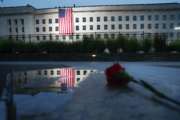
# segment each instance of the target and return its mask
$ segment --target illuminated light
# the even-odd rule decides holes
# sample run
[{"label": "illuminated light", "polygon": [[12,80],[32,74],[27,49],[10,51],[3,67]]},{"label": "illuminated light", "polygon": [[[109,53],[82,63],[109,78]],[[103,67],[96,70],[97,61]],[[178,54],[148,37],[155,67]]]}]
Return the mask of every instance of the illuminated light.
[{"label": "illuminated light", "polygon": [[96,54],[92,54],[92,57],[95,58],[96,56]]}]

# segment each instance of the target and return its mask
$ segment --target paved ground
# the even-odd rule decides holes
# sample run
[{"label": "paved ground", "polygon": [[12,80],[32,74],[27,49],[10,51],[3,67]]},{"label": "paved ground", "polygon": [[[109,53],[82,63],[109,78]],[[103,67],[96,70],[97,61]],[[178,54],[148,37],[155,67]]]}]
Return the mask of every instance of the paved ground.
[{"label": "paved ground", "polygon": [[[41,116],[29,118],[32,120],[95,120],[180,120],[180,107],[163,100],[159,99],[149,92],[138,86],[134,84],[129,84],[128,88],[118,89],[111,89],[106,87],[106,81],[103,72],[105,68],[112,64],[112,62],[49,62],[47,63],[41,63],[42,66],[50,65],[57,66],[62,64],[80,68],[89,68],[98,69],[99,73],[93,74],[86,80],[75,90],[73,95],[70,101],[68,101],[64,107],[60,106],[60,99],[55,101],[57,94],[54,95],[50,94],[45,103],[45,104],[51,103],[53,112],[50,111],[49,114],[42,114]],[[179,95],[180,87],[180,77],[178,76],[180,72],[180,68],[176,66],[180,66],[180,62],[121,62],[125,67],[128,72],[137,79],[142,79],[149,82],[151,84],[168,95],[180,101],[180,93]],[[32,109],[36,109],[37,106],[43,108],[43,109],[48,109],[48,105],[46,108],[42,105],[38,105],[37,102]],[[26,63],[21,63],[24,68]],[[46,98],[43,94],[43,97],[38,99]],[[32,62],[28,64],[34,65]],[[26,102],[32,104],[34,102]],[[24,104],[24,107],[28,107],[28,106]],[[23,108],[27,110],[29,108]]]},{"label": "paved ground", "polygon": [[[65,107],[64,112],[57,117],[57,120],[60,118],[62,120],[72,120],[70,119],[77,120],[155,120],[153,119],[162,120],[176,120],[180,119],[180,105],[179,107],[166,101],[159,99],[149,92],[138,86],[133,84],[129,84],[128,88],[120,89],[110,89],[106,87],[105,77],[103,73],[98,73],[90,77],[84,82],[81,85],[75,92],[74,96],[69,104]],[[175,68],[171,67],[172,68],[166,67],[159,67],[160,64],[154,63],[122,63],[130,73],[138,79],[143,79],[147,81],[155,86],[160,90],[164,92],[168,95],[180,101],[180,95],[178,92],[180,89],[179,84],[180,86],[180,79],[177,75],[180,73],[180,69]],[[167,65],[168,63],[164,64]]]}]

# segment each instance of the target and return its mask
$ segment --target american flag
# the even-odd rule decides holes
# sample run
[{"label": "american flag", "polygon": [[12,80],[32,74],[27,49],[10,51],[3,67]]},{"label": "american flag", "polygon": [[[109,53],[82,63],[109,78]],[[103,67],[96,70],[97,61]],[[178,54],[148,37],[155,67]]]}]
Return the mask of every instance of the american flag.
[{"label": "american flag", "polygon": [[65,8],[63,9],[59,9],[59,33],[63,35],[68,35],[73,34],[73,29],[72,14],[72,8]]},{"label": "american flag", "polygon": [[60,77],[58,81],[58,83],[62,84],[66,84],[67,86],[67,88],[74,88],[75,86],[75,69],[71,68],[61,68],[60,70],[59,68],[60,74],[60,76],[58,77]]}]

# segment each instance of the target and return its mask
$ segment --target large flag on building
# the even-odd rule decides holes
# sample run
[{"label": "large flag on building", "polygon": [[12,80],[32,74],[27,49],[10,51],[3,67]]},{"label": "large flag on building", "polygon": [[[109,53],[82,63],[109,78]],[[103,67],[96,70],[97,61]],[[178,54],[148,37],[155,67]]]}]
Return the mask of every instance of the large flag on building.
[{"label": "large flag on building", "polygon": [[73,27],[72,12],[72,8],[65,8],[61,9],[60,7],[59,12],[59,33],[63,35],[69,35],[73,34]]},{"label": "large flag on building", "polygon": [[75,69],[71,68],[62,68],[58,70],[60,71],[60,77],[58,81],[59,84],[64,84],[68,87],[66,88],[74,88],[75,86]]}]

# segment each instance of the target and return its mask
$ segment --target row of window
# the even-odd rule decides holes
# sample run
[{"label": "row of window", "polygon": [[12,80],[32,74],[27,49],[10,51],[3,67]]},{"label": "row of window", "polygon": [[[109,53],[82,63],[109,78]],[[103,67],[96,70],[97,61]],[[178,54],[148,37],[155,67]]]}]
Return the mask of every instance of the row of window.
[{"label": "row of window", "polygon": [[[128,30],[132,27],[132,29],[145,29],[145,25],[143,24],[138,24],[140,25],[134,24],[133,23],[131,27],[131,25],[127,24],[124,24],[124,27],[123,26],[122,24],[120,24],[117,26],[114,24],[109,25],[111,26],[105,25],[104,24],[103,29],[103,30],[107,30],[109,29],[113,30],[118,29],[120,30],[123,29],[123,28],[127,30]],[[156,23],[157,24],[147,24],[147,29],[160,29],[160,27],[163,29],[174,29],[175,25],[174,27],[174,23],[172,23],[168,24],[168,25],[164,23],[160,24]],[[101,30],[102,28],[101,28],[102,26],[100,25],[96,25],[96,29],[95,27],[94,29],[95,26],[91,25],[89,25],[89,30]],[[49,26],[51,27],[48,27],[48,31],[46,27],[42,27],[42,32],[46,32],[47,31],[51,32],[53,31],[53,27]],[[76,31],[79,31],[80,30],[80,26],[76,25],[75,27]],[[85,25],[83,25],[82,28],[82,30],[87,30],[87,26]],[[57,25],[54,29],[54,31],[59,31],[59,27]],[[36,27],[36,32],[40,32],[40,28],[38,27]],[[178,23],[178,26],[180,26],[180,23]],[[109,27],[111,28],[108,28]],[[117,27],[119,28],[116,28]]]},{"label": "row of window", "polygon": [[[102,25],[97,25],[95,29],[93,25],[89,25],[89,30],[99,30],[103,29],[101,28],[102,26],[104,31],[105,30],[112,29],[110,30],[120,29],[120,30],[124,28],[124,29],[128,30],[132,27],[133,30],[134,29],[139,29],[137,28],[141,29],[144,29],[145,27],[145,25],[143,24],[138,25],[136,24],[132,24],[132,26],[130,25],[128,24],[123,24],[125,25],[119,24],[118,26],[114,25],[116,24],[111,24],[110,26],[106,25],[100,26]],[[165,24],[166,23],[161,24],[161,27],[160,24],[156,23],[157,24],[147,24],[147,29],[154,29],[152,28],[156,29],[160,29],[160,27],[163,29],[168,29],[166,28],[174,29],[174,23],[170,23],[169,25]],[[87,30],[87,26],[85,25],[83,25],[82,28],[82,30]],[[79,31],[80,30],[80,26],[76,25],[76,31]],[[180,23],[177,25],[180,26]],[[115,27],[119,27],[117,28]],[[111,28],[108,28],[109,27]]]},{"label": "row of window", "polygon": [[[98,22],[105,21],[103,22],[111,21],[113,22],[118,21],[124,21],[122,20],[126,21],[130,21],[131,20],[136,21],[141,20],[139,21],[144,21],[146,19],[150,21],[151,20],[160,20],[160,16],[161,18],[163,20],[176,20],[176,16],[179,21],[180,19],[180,13],[178,16],[172,15],[167,16],[169,15],[161,15],[163,16],[157,15],[153,15],[155,16],[150,15],[146,16],[145,15],[135,16],[136,15],[132,16],[113,16],[107,17],[109,16],[99,17],[95,17],[97,18],[92,17],[86,18],[87,17],[82,17],[81,20],[83,22],[87,22],[87,21],[91,22],[95,21]],[[76,17],[75,19],[76,23],[80,22],[80,18]],[[94,20],[95,19],[97,20]]]},{"label": "row of window", "polygon": [[16,25],[20,25],[18,24],[24,25],[24,19],[12,19],[14,20],[8,19],[7,21],[8,25],[12,25],[14,21],[15,26]]},{"label": "row of window", "polygon": [[[21,31],[23,34],[25,32],[24,27],[19,28],[17,27],[13,30],[17,33],[19,33]],[[13,31],[11,27],[9,29],[9,33],[13,33],[11,32]]]},{"label": "row of window", "polygon": [[[48,29],[50,33],[51,32],[53,31],[53,27],[49,27]],[[59,27],[57,25],[55,28],[55,31],[59,31]],[[36,27],[36,32],[40,32],[40,28],[38,27]],[[42,31],[45,32],[46,32],[46,27],[42,27]]]},{"label": "row of window", "polygon": [[[46,19],[42,19],[41,22],[42,24],[46,24],[47,20],[46,22]],[[48,19],[48,23],[51,24],[53,23],[53,20],[52,19]],[[57,17],[55,20],[54,18],[54,23],[59,23],[57,22],[59,21]],[[38,19],[36,19],[36,24],[40,24],[40,20]]]},{"label": "row of window", "polygon": [[[54,74],[58,75],[62,74],[60,72],[60,70],[55,71],[53,70],[49,71],[50,73],[50,75],[54,75]],[[46,70],[42,71],[38,71],[37,73],[38,75],[42,75],[44,72],[44,75],[47,75],[48,73],[48,71]],[[83,72],[83,75],[86,75],[87,71],[85,69]],[[75,72],[77,73],[75,74],[80,75],[80,71],[79,70]],[[42,74],[42,72],[43,72],[43,73]]]}]

